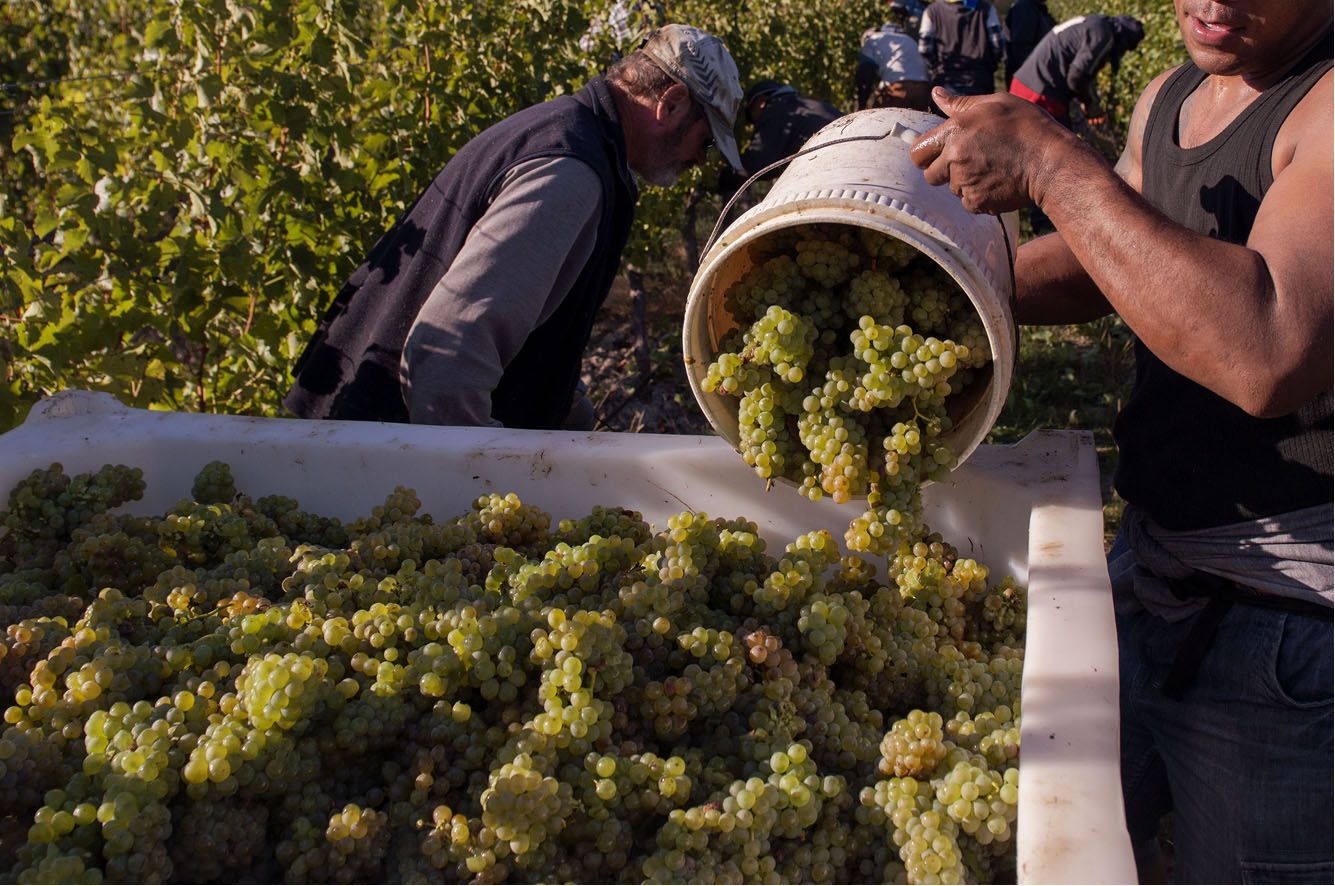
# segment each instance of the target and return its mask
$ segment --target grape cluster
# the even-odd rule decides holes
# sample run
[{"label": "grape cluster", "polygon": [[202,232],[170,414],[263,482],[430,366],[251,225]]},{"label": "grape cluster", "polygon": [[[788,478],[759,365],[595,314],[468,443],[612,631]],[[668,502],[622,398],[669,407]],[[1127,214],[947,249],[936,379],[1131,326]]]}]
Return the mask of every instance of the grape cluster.
[{"label": "grape cluster", "polygon": [[704,391],[737,397],[738,451],[763,479],[789,479],[807,498],[868,499],[868,509],[851,523],[844,539],[852,550],[886,556],[921,529],[921,484],[942,478],[955,464],[955,455],[942,441],[952,428],[949,399],[970,385],[991,360],[985,329],[968,298],[945,270],[903,241],[868,229],[826,224],[805,226],[773,234],[757,251],[755,267],[729,289],[723,300],[739,327],[725,337],[703,380]]},{"label": "grape cluster", "polygon": [[805,454],[799,447],[788,425],[787,412],[782,407],[778,392],[773,384],[766,382],[743,393],[739,401],[738,418],[739,450],[746,462],[754,468],[759,476],[766,479],[784,475],[788,465],[804,458]]},{"label": "grape cluster", "polygon": [[849,233],[844,232],[833,237],[812,237],[798,240],[795,246],[795,263],[802,274],[813,282],[828,289],[833,288],[846,281],[863,260],[855,249],[856,241]]},{"label": "grape cluster", "polygon": [[965,883],[964,860],[960,845],[958,824],[946,814],[936,797],[932,782],[911,777],[897,777],[878,782],[862,791],[860,799],[864,806],[874,808],[879,814],[870,819],[888,832],[887,840],[896,850],[909,883]]},{"label": "grape cluster", "polygon": [[[886,578],[823,531],[805,533],[771,555],[752,521],[685,511],[655,530],[636,512],[612,506],[558,521],[512,494],[481,495],[467,512],[437,521],[406,486],[348,524],[307,513],[291,498],[247,496],[221,461],[202,468],[189,496],[158,517],[133,517],[109,511],[142,486],[136,471],[114,467],[70,479],[57,465],[26,478],[0,513],[0,560],[1,830],[0,872],[15,882],[495,882],[1013,880],[1025,591],[1010,578],[989,585],[987,570],[920,526],[893,542]],[[811,274],[853,274],[850,243],[812,252]]]},{"label": "grape cluster", "polygon": [[936,802],[944,807],[948,816],[967,834],[977,837],[982,845],[989,845],[994,839],[1005,841],[1011,839],[1011,825],[1015,820],[1018,808],[1018,769],[1008,768],[1003,773],[992,769],[987,762],[961,759],[941,778],[933,783],[936,794]]},{"label": "grape cluster", "polygon": [[896,327],[902,325],[909,302],[908,295],[897,279],[884,270],[866,270],[850,281],[848,294],[844,307],[849,319],[860,320],[864,315],[885,326]]},{"label": "grape cluster", "polygon": [[237,490],[230,466],[227,462],[215,461],[204,465],[197,474],[192,485],[191,495],[194,500],[202,504],[219,504],[231,502],[237,496]]},{"label": "grape cluster", "polygon": [[946,756],[947,748],[944,742],[943,719],[936,711],[913,710],[906,717],[896,722],[890,731],[886,733],[880,745],[881,758],[880,769],[883,773],[901,777],[909,776],[919,778],[934,771]]}]

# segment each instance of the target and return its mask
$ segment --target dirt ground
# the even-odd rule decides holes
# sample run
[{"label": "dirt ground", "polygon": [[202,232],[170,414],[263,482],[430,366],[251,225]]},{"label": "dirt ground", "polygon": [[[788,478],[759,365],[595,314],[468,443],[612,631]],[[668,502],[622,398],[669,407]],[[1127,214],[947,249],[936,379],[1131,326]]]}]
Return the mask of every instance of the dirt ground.
[{"label": "dirt ground", "polygon": [[713,434],[712,429],[692,396],[682,361],[681,327],[689,282],[645,275],[642,294],[632,295],[625,273],[619,275],[594,327],[585,356],[583,377],[595,409],[598,430],[677,434]]}]

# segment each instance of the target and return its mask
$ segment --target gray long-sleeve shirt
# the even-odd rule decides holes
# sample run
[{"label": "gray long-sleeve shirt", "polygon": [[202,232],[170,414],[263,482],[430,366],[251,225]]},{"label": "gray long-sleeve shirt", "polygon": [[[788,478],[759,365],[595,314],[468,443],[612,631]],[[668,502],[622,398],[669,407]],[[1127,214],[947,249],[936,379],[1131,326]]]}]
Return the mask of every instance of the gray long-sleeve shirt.
[{"label": "gray long-sleeve shirt", "polygon": [[405,343],[400,368],[405,400],[412,423],[499,426],[491,416],[491,396],[509,362],[520,350],[529,334],[559,308],[593,251],[601,209],[600,181],[594,170],[581,160],[569,157],[541,158],[521,163],[507,173],[494,200],[420,310]]}]

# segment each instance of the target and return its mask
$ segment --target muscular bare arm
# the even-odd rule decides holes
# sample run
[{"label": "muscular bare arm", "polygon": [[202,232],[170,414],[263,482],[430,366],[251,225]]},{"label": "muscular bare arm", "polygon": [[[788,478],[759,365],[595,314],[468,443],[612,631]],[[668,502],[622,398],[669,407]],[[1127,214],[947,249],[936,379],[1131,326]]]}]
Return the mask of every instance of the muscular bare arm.
[{"label": "muscular bare arm", "polygon": [[[1247,245],[1227,244],[1182,228],[1147,203],[1135,189],[1140,185],[1139,143],[1149,102],[1143,97],[1137,111],[1141,128],[1115,174],[1096,153],[1029,105],[1007,96],[943,98],[952,119],[921,139],[913,154],[931,184],[948,183],[971,211],[1013,210],[1032,198],[1055,223],[1069,257],[1055,243],[1039,244],[1027,257],[1022,298],[1033,298],[1034,315],[1041,315],[1041,292],[1051,292],[1056,280],[1077,281],[1070,258],[1149,349],[1169,366],[1256,416],[1271,417],[1291,412],[1332,385],[1332,79],[1329,73],[1290,114],[1276,144],[1276,179],[1263,201]],[[1045,250],[1051,264],[1034,271]]]}]

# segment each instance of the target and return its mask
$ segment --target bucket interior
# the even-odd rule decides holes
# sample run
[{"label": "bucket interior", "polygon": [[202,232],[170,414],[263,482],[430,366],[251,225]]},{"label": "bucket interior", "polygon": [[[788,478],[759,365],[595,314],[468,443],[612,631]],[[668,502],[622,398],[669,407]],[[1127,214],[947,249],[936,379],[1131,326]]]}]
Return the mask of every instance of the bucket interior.
[{"label": "bucket interior", "polygon": [[[962,275],[958,265],[939,244],[913,230],[902,230],[887,226],[883,217],[868,214],[853,217],[859,221],[819,221],[801,218],[777,220],[726,246],[703,266],[688,300],[684,341],[688,377],[698,402],[716,432],[737,449],[739,438],[736,397],[704,391],[703,382],[708,367],[719,355],[726,337],[743,325],[727,306],[727,293],[747,278],[758,265],[784,251],[778,242],[792,237],[793,228],[836,227],[865,228],[905,242],[916,250],[915,262],[928,260],[949,276],[968,299],[987,334],[994,360],[977,370],[963,389],[948,398],[945,405],[953,426],[942,438],[962,463],[983,440],[1004,400],[1006,391],[995,391],[997,360],[1014,360],[1012,342],[1004,340],[980,308],[975,282]],[[794,487],[796,483],[783,477],[774,478]]]}]

